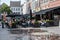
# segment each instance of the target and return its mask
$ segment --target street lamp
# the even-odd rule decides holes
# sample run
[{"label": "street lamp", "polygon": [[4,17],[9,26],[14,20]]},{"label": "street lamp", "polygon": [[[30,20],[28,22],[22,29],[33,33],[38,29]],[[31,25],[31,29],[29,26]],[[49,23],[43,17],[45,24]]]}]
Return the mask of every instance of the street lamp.
[{"label": "street lamp", "polygon": [[32,17],[32,13],[31,6],[29,4],[29,9],[30,13],[29,11],[30,17],[30,27],[31,25]]},{"label": "street lamp", "polygon": [[32,10],[30,8],[30,21],[32,18]]}]

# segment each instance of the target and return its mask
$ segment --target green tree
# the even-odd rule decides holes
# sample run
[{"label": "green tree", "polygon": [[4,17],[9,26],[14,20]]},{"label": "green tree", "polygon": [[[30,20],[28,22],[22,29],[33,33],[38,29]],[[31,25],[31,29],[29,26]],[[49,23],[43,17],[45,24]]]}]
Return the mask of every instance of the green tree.
[{"label": "green tree", "polygon": [[7,14],[9,14],[13,11],[11,11],[9,6],[7,4],[3,3],[1,8],[0,11],[2,13],[7,12]]}]

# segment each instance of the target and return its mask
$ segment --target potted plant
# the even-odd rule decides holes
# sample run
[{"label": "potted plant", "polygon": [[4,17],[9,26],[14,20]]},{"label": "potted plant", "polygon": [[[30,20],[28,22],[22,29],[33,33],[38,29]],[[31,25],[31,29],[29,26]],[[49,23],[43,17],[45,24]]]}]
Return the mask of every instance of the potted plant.
[{"label": "potted plant", "polygon": [[39,23],[36,19],[34,25],[36,26],[34,27],[39,27]]},{"label": "potted plant", "polygon": [[12,22],[12,28],[16,28],[16,22]]},{"label": "potted plant", "polygon": [[46,20],[46,26],[53,26],[54,24],[53,25],[53,20]]}]

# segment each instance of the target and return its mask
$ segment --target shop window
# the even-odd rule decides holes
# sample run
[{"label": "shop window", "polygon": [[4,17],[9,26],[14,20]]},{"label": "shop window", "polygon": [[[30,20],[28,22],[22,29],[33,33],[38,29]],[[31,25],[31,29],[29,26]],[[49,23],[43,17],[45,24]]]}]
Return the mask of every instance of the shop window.
[{"label": "shop window", "polygon": [[55,0],[50,0],[50,2],[53,2],[57,0]]},{"label": "shop window", "polygon": [[47,3],[48,1],[49,0],[44,0],[44,3]]},{"label": "shop window", "polygon": [[40,15],[36,15],[35,19],[36,17],[36,20],[41,20]]},{"label": "shop window", "polygon": [[54,18],[54,14],[53,14],[49,12],[50,13],[46,14],[46,19],[53,20]]},{"label": "shop window", "polygon": [[42,16],[42,19],[46,20],[46,15],[44,13]]},{"label": "shop window", "polygon": [[41,0],[40,2],[41,4],[49,2],[49,0]]}]

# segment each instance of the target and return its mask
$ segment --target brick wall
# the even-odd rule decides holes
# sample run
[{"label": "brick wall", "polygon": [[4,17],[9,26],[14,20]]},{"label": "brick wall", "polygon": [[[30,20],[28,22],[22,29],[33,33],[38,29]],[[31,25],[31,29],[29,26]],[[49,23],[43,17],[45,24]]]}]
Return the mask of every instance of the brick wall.
[{"label": "brick wall", "polygon": [[55,0],[57,1],[46,3],[47,4],[42,4],[41,7],[43,9],[51,8],[55,7],[60,6],[60,0]]}]

